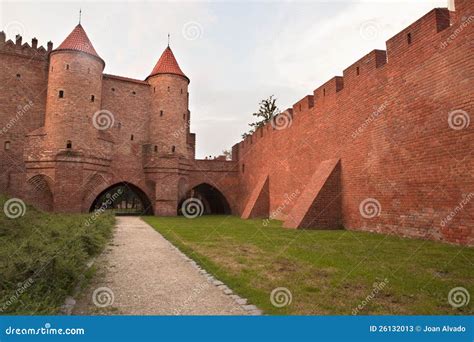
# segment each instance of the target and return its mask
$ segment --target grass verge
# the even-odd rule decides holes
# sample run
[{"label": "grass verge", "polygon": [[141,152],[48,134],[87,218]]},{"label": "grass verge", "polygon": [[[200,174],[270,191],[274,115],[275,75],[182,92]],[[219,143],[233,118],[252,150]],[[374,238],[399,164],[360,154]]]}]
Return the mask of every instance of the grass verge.
[{"label": "grass verge", "polygon": [[[70,295],[77,283],[87,276],[87,263],[90,258],[100,253],[111,235],[114,223],[114,217],[109,214],[101,214],[96,217],[86,214],[54,214],[41,212],[30,206],[26,206],[25,210],[21,209],[24,215],[17,218],[10,218],[5,215],[5,209],[0,216],[0,314],[19,314],[26,315],[39,314],[43,315],[59,313],[59,309],[67,295]],[[4,208],[6,197],[0,196],[0,207]]]},{"label": "grass verge", "polygon": [[[474,314],[472,302],[455,309],[448,301],[449,290],[461,286],[474,296],[474,249],[429,241],[410,239],[364,232],[341,230],[334,231],[316,230],[294,230],[282,228],[280,221],[272,221],[265,227],[259,219],[245,220],[231,216],[205,216],[194,219],[187,219],[183,217],[144,217],[144,219],[169,240],[208,271],[231,287],[234,291],[262,309],[268,314],[409,314],[427,315],[448,314]],[[292,302],[280,308],[273,305],[270,298],[273,290],[280,287],[286,288],[291,292]]]}]

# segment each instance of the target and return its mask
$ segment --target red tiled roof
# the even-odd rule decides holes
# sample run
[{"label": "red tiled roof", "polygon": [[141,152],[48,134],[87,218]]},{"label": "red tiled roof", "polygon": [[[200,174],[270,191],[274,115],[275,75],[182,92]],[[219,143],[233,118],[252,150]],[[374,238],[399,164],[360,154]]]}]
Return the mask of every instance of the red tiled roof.
[{"label": "red tiled roof", "polygon": [[168,46],[164,51],[154,68],[149,77],[159,74],[174,74],[182,76],[189,80],[185,74],[183,73],[178,64],[170,47]]},{"label": "red tiled roof", "polygon": [[74,29],[68,36],[59,46],[56,50],[74,50],[83,52],[94,56],[100,58],[100,57],[95,50],[92,44],[82,26],[79,23]]}]

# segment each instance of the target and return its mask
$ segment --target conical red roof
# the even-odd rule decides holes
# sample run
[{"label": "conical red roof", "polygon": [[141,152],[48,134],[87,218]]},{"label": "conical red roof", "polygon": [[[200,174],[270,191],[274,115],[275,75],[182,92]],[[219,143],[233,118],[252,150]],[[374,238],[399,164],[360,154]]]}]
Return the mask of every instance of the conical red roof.
[{"label": "conical red roof", "polygon": [[92,44],[82,26],[79,23],[74,29],[68,36],[60,45],[56,50],[71,50],[80,51],[94,56],[100,58],[100,57],[95,50]]},{"label": "conical red roof", "polygon": [[178,64],[170,47],[168,46],[164,51],[161,56],[150,75],[148,77],[160,74],[174,74],[182,76],[189,80],[185,74],[183,73]]}]

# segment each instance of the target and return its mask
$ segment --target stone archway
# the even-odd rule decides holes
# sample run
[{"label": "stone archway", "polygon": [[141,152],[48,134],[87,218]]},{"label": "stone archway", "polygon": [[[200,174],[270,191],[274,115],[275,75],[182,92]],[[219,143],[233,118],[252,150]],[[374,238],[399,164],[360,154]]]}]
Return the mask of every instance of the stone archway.
[{"label": "stone archway", "polygon": [[112,210],[117,215],[153,215],[153,208],[151,200],[144,191],[134,184],[127,182],[119,182],[108,187],[98,194],[92,203],[89,209],[90,212],[101,209]]},{"label": "stone archway", "polygon": [[181,208],[185,199],[192,198],[196,198],[200,200],[203,207],[202,214],[225,215],[231,215],[231,209],[228,201],[221,191],[215,187],[207,183],[202,183],[192,188],[188,193],[186,197],[179,202],[178,209],[178,215],[181,215]]}]

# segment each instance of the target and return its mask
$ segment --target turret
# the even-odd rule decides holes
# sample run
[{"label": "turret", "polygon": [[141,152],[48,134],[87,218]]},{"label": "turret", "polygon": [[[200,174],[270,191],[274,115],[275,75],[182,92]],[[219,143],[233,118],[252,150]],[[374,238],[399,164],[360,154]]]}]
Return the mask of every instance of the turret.
[{"label": "turret", "polygon": [[169,45],[161,56],[150,75],[146,79],[150,86],[152,103],[150,125],[150,142],[156,146],[159,154],[173,154],[181,156],[188,156],[187,141],[189,130],[188,89],[189,79],[182,71],[179,66]]},{"label": "turret", "polygon": [[105,64],[103,60],[99,57],[82,26],[78,24],[60,46],[50,53],[45,124],[51,146],[54,150],[68,149],[78,151],[85,151],[90,150],[94,147],[90,138],[97,135],[97,130],[92,121],[93,116],[101,107],[102,74]]}]

